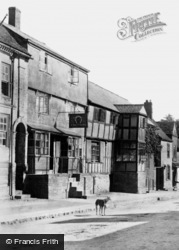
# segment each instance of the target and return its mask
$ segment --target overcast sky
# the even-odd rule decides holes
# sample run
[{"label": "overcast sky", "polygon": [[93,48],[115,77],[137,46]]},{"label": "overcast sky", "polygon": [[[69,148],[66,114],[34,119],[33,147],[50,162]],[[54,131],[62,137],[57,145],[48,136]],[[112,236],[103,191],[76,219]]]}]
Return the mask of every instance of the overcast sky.
[{"label": "overcast sky", "polygon": [[[8,8],[14,6],[21,10],[21,30],[24,32],[45,43],[54,50],[71,60],[90,70],[89,76],[89,80],[127,99],[134,104],[140,104],[145,102],[145,100],[151,100],[153,104],[153,116],[156,121],[161,119],[170,113],[175,119],[179,119],[179,62],[179,35],[178,20],[179,0],[71,0],[6,0],[1,3],[0,12],[0,19],[1,21],[8,12]],[[150,36],[143,40],[135,42],[133,37],[121,41],[117,36],[118,28],[117,23],[119,19],[129,17],[136,19],[156,12],[160,13],[159,17],[160,21],[167,24],[163,28],[163,33]],[[4,22],[8,23],[8,17]]]}]

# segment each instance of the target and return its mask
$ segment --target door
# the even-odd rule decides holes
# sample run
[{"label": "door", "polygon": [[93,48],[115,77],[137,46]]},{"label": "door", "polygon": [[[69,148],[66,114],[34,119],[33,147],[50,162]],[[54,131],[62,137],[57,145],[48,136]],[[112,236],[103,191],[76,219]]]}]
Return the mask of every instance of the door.
[{"label": "door", "polygon": [[156,189],[159,190],[163,190],[164,188],[164,168],[163,167],[161,168],[157,168],[156,171]]}]

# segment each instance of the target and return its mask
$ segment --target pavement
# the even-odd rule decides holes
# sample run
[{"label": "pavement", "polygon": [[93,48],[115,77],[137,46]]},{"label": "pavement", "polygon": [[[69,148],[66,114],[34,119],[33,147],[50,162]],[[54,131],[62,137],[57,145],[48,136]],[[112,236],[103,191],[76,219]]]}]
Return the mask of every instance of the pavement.
[{"label": "pavement", "polygon": [[39,220],[50,218],[56,218],[54,217],[64,216],[77,213],[83,213],[95,210],[95,200],[98,198],[105,198],[108,196],[112,199],[109,203],[109,207],[114,208],[117,206],[120,209],[126,209],[126,207],[133,207],[136,203],[153,202],[174,199],[179,199],[179,190],[177,191],[153,191],[148,193],[142,194],[118,193],[109,193],[98,195],[92,195],[84,199],[78,199],[72,198],[57,200],[38,199],[22,200],[18,199],[10,200],[0,200],[0,225],[21,223],[30,221]]}]

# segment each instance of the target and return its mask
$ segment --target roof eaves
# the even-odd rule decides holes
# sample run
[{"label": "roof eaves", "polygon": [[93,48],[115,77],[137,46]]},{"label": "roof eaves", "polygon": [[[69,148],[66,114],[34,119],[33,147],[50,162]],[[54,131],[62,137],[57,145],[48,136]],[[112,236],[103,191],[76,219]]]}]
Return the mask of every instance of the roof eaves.
[{"label": "roof eaves", "polygon": [[10,46],[6,43],[2,42],[0,42],[1,45],[2,43],[2,45],[7,47],[8,49],[13,51],[14,52],[23,56],[27,58],[31,58],[31,55],[27,52],[26,54],[23,50],[22,52],[20,49],[13,48],[15,47]]},{"label": "roof eaves", "polygon": [[88,73],[91,71],[70,60],[61,55],[47,47],[39,44],[36,42],[30,39],[27,39],[28,43],[29,43],[36,46],[41,49],[42,49],[47,52],[51,54],[62,61],[63,61],[69,64],[74,66],[79,69],[87,73]]},{"label": "roof eaves", "polygon": [[70,60],[61,55],[54,51],[50,48],[46,46],[46,44],[41,42],[34,38],[26,34],[20,30],[18,30],[14,27],[12,25],[4,24],[6,23],[2,24],[8,29],[9,29],[18,35],[22,37],[28,43],[30,43],[42,49],[50,54],[51,54],[59,59],[60,59],[65,62],[76,67],[81,70],[87,73],[91,72],[89,70]]}]

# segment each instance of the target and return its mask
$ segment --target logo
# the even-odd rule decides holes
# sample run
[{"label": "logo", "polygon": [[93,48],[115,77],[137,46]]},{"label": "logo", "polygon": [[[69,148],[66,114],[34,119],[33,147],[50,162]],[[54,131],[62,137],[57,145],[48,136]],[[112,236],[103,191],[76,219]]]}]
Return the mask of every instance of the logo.
[{"label": "logo", "polygon": [[160,13],[154,13],[140,18],[134,19],[130,17],[119,19],[117,23],[118,27],[120,28],[117,33],[117,37],[121,40],[124,40],[131,37],[134,37],[135,41],[138,41],[143,39],[147,37],[152,35],[161,33],[163,32],[163,28],[166,24],[160,21],[159,18]]}]

